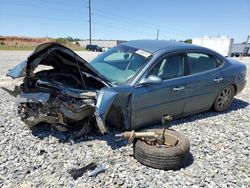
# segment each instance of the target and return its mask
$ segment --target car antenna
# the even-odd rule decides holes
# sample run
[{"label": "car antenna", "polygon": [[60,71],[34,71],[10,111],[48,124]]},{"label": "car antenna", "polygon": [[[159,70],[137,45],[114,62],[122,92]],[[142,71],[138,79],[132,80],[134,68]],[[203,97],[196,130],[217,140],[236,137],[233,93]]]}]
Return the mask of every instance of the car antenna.
[{"label": "car antenna", "polygon": [[81,77],[83,83],[84,89],[88,89],[86,87],[86,84],[83,78],[79,64],[77,58],[75,58],[77,65],[79,73]]}]

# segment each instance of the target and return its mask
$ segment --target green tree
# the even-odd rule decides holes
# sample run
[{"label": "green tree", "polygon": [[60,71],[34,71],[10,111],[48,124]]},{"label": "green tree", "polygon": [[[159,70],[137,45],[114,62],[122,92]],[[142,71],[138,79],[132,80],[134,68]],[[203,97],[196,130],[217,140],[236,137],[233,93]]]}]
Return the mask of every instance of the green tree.
[{"label": "green tree", "polygon": [[192,39],[188,39],[184,40],[184,43],[187,43],[192,44]]},{"label": "green tree", "polygon": [[71,37],[69,36],[65,39],[71,42],[75,40]]},{"label": "green tree", "polygon": [[67,39],[63,38],[58,38],[57,37],[56,42],[63,44],[66,44],[67,43]]}]

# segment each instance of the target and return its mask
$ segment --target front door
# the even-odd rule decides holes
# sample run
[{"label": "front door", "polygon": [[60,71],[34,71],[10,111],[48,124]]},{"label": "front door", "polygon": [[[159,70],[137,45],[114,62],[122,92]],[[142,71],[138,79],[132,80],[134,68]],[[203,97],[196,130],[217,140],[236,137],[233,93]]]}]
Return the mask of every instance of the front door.
[{"label": "front door", "polygon": [[130,128],[135,129],[140,128],[149,125],[153,125],[161,122],[162,115],[170,115],[176,117],[181,116],[183,113],[186,95],[185,74],[185,54],[174,54],[176,55],[167,56],[160,59],[150,70],[147,75],[156,75],[162,79],[162,84],[137,85],[133,93],[133,98],[132,127]]}]

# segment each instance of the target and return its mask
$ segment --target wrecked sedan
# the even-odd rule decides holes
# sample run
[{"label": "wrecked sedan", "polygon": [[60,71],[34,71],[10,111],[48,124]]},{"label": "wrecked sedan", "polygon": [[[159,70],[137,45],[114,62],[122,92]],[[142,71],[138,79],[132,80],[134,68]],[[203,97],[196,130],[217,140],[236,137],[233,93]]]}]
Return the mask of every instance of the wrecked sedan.
[{"label": "wrecked sedan", "polygon": [[[46,43],[39,46],[26,60],[9,71],[8,76],[15,78],[24,77],[23,82],[20,86],[20,94],[16,97],[19,104],[19,112],[23,120],[31,127],[43,122],[55,125],[59,129],[64,129],[68,127],[81,126],[86,133],[93,126],[98,126],[103,133],[107,131],[106,126],[111,125],[123,130],[136,129],[155,124],[160,123],[162,115],[169,115],[176,118],[208,110],[212,108],[217,111],[225,111],[231,104],[234,96],[240,92],[245,86],[246,66],[236,61],[228,59],[213,51],[202,47],[177,42],[150,40],[138,40],[124,43],[101,54],[89,63],[68,48],[56,43]],[[40,70],[41,65],[49,67]]]}]

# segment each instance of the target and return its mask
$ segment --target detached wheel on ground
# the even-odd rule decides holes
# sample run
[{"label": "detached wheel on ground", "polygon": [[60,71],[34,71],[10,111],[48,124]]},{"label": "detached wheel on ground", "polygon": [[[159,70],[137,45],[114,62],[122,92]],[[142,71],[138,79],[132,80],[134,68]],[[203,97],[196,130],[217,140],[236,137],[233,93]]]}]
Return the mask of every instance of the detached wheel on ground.
[{"label": "detached wheel on ground", "polygon": [[[177,170],[185,166],[185,164],[189,155],[190,148],[190,144],[187,138],[180,134],[175,131],[170,130],[166,130],[165,133],[165,141],[170,144],[168,145],[150,145],[148,144],[144,141],[140,140],[136,140],[134,143],[134,157],[142,164],[146,166],[158,169],[169,170]],[[155,131],[157,130],[148,130],[151,131]],[[161,131],[163,131],[158,129],[157,131]]]},{"label": "detached wheel on ground", "polygon": [[228,86],[221,90],[221,91],[216,98],[214,103],[213,106],[214,110],[218,112],[221,112],[227,110],[230,106],[232,102],[235,95],[235,90],[234,86],[230,85],[231,86]]}]

